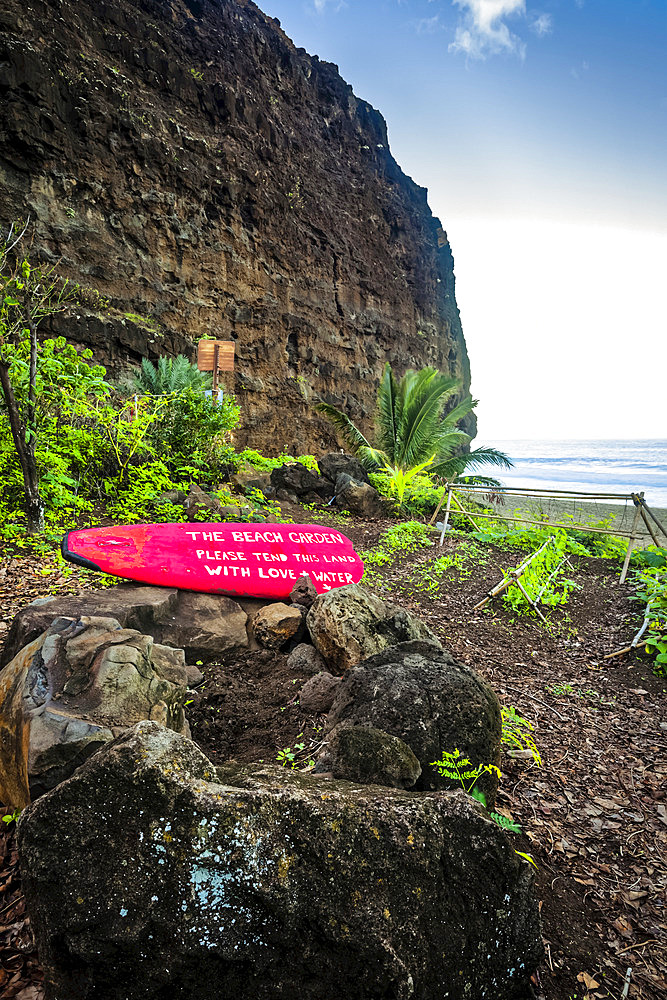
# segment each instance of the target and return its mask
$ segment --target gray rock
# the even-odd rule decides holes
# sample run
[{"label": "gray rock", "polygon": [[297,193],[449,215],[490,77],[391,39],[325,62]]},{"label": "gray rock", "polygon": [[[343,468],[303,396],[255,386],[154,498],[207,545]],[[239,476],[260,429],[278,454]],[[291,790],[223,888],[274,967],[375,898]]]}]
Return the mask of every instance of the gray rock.
[{"label": "gray rock", "polygon": [[204,680],[204,675],[196,664],[188,664],[186,667],[187,682],[188,688],[194,688],[199,686]]},{"label": "gray rock", "polygon": [[247,615],[236,602],[225,596],[204,594],[173,589],[124,584],[98,591],[88,591],[77,597],[68,596],[30,605],[15,616],[4,648],[0,665],[9,662],[18,651],[44,631],[58,617],[104,616],[113,617],[125,628],[131,628],[151,636],[158,642],[185,650],[186,661],[205,660],[244,648],[249,644],[246,629]]},{"label": "gray rock", "polygon": [[317,714],[329,713],[339,686],[342,679],[325,671],[316,674],[303,685],[299,694],[299,706],[302,711]]},{"label": "gray rock", "polygon": [[339,475],[344,474],[359,482],[370,483],[368,474],[358,459],[352,455],[342,454],[338,452],[331,452],[321,457],[318,461],[318,467],[322,476],[327,478],[334,485]]},{"label": "gray rock", "polygon": [[202,490],[197,484],[193,483],[190,488],[190,491],[185,500],[184,505],[187,517],[189,521],[194,521],[198,519],[198,515],[203,511],[209,512],[213,515],[212,520],[217,520],[220,514],[222,507],[219,501]]},{"label": "gray rock", "polygon": [[300,463],[296,463],[278,467],[272,470],[270,478],[271,483],[279,498],[280,491],[299,496],[312,492],[319,494],[322,483],[321,479],[316,473],[312,472]]},{"label": "gray rock", "polygon": [[124,584],[97,591],[87,591],[81,595],[36,600],[15,615],[0,657],[0,667],[5,665],[25,646],[44,632],[57,617],[78,618],[82,616],[113,617],[124,628],[134,629],[158,638],[162,624],[171,620],[175,613],[179,592],[175,589]]},{"label": "gray rock", "polygon": [[291,603],[299,605],[309,609],[317,598],[318,594],[316,589],[309,574],[304,574],[297,579],[289,596]]},{"label": "gray rock", "polygon": [[248,639],[246,628],[247,616],[238,603],[228,597],[180,590],[172,619],[162,624],[159,633],[161,641],[166,644],[184,649],[187,663],[200,659],[206,662],[227,653],[236,652],[247,647]]},{"label": "gray rock", "polygon": [[17,808],[64,780],[119,729],[124,729],[143,719],[151,719],[180,732],[185,732],[184,705],[187,683],[183,652],[155,644],[152,638],[130,629],[123,629],[115,619],[87,617],[78,620],[59,618],[38,638],[24,648],[2,671],[0,689],[0,800]]},{"label": "gray rock", "polygon": [[283,502],[287,502],[297,504],[299,503],[299,498],[294,492],[283,489],[278,489],[276,492],[276,500]]},{"label": "gray rock", "polygon": [[316,763],[315,773],[331,773],[334,778],[366,784],[377,784],[395,788],[411,789],[420,777],[422,769],[419,762],[408,745],[400,739],[376,728],[340,723],[327,734],[326,744]]},{"label": "gray rock", "polygon": [[355,480],[345,474],[340,474],[336,481],[335,489],[336,501],[338,505],[356,516],[368,518],[375,518],[383,516],[384,508],[380,497],[376,490],[368,483]]},{"label": "gray rock", "polygon": [[269,476],[261,474],[253,470],[247,471],[240,471],[231,477],[231,484],[234,489],[239,492],[246,493],[252,490],[259,490],[266,497],[275,495],[275,490],[271,485]]},{"label": "gray rock", "polygon": [[158,504],[163,504],[182,505],[185,501],[187,497],[187,492],[180,490],[170,490],[162,493],[155,501]]},{"label": "gray rock", "polygon": [[290,653],[287,660],[287,668],[291,671],[311,676],[327,670],[325,662],[315,648],[310,643],[299,643]]},{"label": "gray rock", "polygon": [[402,642],[417,639],[439,644],[437,638],[429,628],[412,614],[397,605],[384,601],[362,586],[355,584],[335,589],[318,597],[308,614],[307,625],[314,644],[328,665],[339,672],[357,664],[379,651]]},{"label": "gray rock", "polygon": [[[242,509],[239,505],[228,504],[226,505],[220,505],[215,518],[224,521],[238,521],[242,514]],[[249,510],[248,508],[244,508],[245,511]]]},{"label": "gray rock", "polygon": [[[498,765],[500,761],[501,713],[497,697],[489,685],[469,667],[456,660],[449,652],[429,643],[415,641],[400,644],[378,653],[347,672],[339,688],[327,721],[327,731],[341,722],[375,727],[400,738],[408,745],[421,764],[422,774],[417,786],[421,789],[455,788],[458,784],[440,775],[431,762],[441,759],[442,751],[452,752],[458,748],[470,761],[473,768],[480,764]],[[487,795],[489,807],[494,803],[498,778],[487,773],[476,783]]]},{"label": "gray rock", "polygon": [[256,639],[264,648],[278,649],[287,644],[297,633],[303,622],[302,612],[298,608],[279,602],[264,606],[252,619],[252,628]]},{"label": "gray rock", "polygon": [[31,915],[51,1000],[75,996],[81,1000],[158,1000],[165,997],[234,997],[238,1000],[324,1000],[409,1000],[511,1000],[521,995],[543,951],[530,867],[520,861],[506,836],[464,793],[425,794],[329,780],[323,788],[319,779],[272,766],[260,770],[233,763],[217,772],[192,742],[149,723],[143,723],[93,756],[67,781],[29,807],[18,822],[18,837],[27,907]]}]

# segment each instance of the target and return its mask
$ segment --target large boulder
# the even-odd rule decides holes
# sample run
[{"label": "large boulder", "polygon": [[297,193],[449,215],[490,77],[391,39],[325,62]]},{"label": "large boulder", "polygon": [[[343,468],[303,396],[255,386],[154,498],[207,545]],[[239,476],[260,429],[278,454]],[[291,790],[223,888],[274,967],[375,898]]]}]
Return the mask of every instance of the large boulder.
[{"label": "large boulder", "polygon": [[270,478],[271,485],[276,491],[280,491],[300,497],[310,493],[315,493],[320,497],[324,495],[331,495],[332,491],[330,485],[317,474],[308,470],[301,462],[278,467],[272,470]]},{"label": "large boulder", "polygon": [[199,660],[208,661],[226,654],[237,652],[249,646],[246,625],[248,616],[237,602],[226,596],[179,590],[177,603],[171,619],[161,624],[155,633],[162,643],[184,649],[187,663]]},{"label": "large boulder", "polygon": [[123,584],[96,591],[86,591],[81,595],[42,599],[33,602],[15,616],[3,649],[0,666],[9,662],[22,648],[47,629],[56,618],[90,616],[113,617],[124,628],[134,629],[152,637],[158,642],[183,649],[188,662],[210,659],[245,648],[249,643],[246,629],[247,615],[238,603],[227,597],[159,587],[151,587],[133,584]]},{"label": "large boulder", "polygon": [[318,597],[307,616],[307,624],[313,643],[329,666],[339,671],[348,669],[370,656],[397,643],[413,640],[422,640],[438,644],[438,639],[428,627],[408,611],[390,602],[384,601],[361,585],[354,584],[332,590]]},{"label": "large boulder", "polygon": [[381,499],[377,491],[368,483],[356,480],[345,474],[340,474],[337,479],[335,487],[336,501],[340,507],[348,510],[351,514],[364,518],[375,518],[382,517],[385,512]]},{"label": "large boulder", "polygon": [[0,667],[6,665],[25,646],[44,632],[56,618],[89,616],[112,617],[124,628],[134,629],[145,634],[153,635],[175,615],[179,591],[172,588],[154,587],[131,584],[122,584],[97,591],[91,590],[77,596],[69,595],[37,599],[16,614],[14,618],[0,655]]},{"label": "large boulder", "polygon": [[[345,674],[327,718],[327,731],[342,723],[371,726],[403,739],[419,760],[423,772],[416,786],[421,789],[455,788],[459,783],[442,776],[432,764],[442,758],[442,751],[451,752],[457,749],[470,760],[472,768],[487,764],[499,766],[502,723],[500,704],[491,687],[471,668],[458,661],[447,651],[430,643],[415,641],[397,645],[372,656]],[[479,780],[476,785],[486,793],[489,806],[493,804],[497,787],[496,775],[486,773]]]},{"label": "large boulder", "polygon": [[318,465],[321,475],[328,479],[334,485],[339,475],[344,474],[357,481],[361,482],[370,483],[368,475],[361,463],[356,457],[338,452],[330,452],[318,460]]},{"label": "large boulder", "polygon": [[86,617],[77,620],[60,617],[38,638],[24,648],[0,673],[0,801],[19,808],[68,777],[82,762],[113,736],[140,720],[152,719],[179,732],[188,732],[183,709],[187,691],[187,675],[182,651],[155,644],[152,638],[130,629],[124,629],[112,618]]},{"label": "large boulder", "polygon": [[18,839],[26,898],[44,967],[47,1000],[157,1000],[167,997],[207,1000],[214,995],[239,1000],[409,1000],[508,1000],[520,997],[542,952],[538,913],[529,866],[520,861],[503,832],[463,792],[426,794],[322,780],[272,766],[253,772],[248,765],[231,764],[217,772],[192,742],[145,722],[92,757],[70,779],[26,809],[18,823]]}]

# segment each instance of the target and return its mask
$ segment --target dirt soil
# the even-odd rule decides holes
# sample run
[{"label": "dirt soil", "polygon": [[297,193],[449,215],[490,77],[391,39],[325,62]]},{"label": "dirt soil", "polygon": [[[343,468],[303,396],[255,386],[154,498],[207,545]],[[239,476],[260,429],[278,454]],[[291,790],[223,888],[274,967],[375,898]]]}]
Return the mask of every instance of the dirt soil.
[{"label": "dirt soil", "polygon": [[[535,881],[542,914],[545,958],[533,980],[538,1000],[663,1000],[667,995],[667,925],[665,890],[667,886],[667,716],[664,698],[667,680],[654,676],[649,659],[636,653],[607,661],[602,657],[630,641],[641,617],[641,606],[630,600],[631,585],[618,586],[619,563],[604,559],[574,559],[573,578],[578,585],[565,605],[549,613],[547,628],[535,618],[520,616],[496,599],[486,611],[471,609],[501,577],[501,572],[526,554],[484,546],[481,566],[477,552],[458,569],[450,568],[432,591],[424,590],[433,559],[466,551],[460,537],[447,536],[443,549],[432,546],[401,557],[373,579],[376,590],[424,618],[454,655],[477,669],[494,687],[502,703],[533,723],[543,765],[538,769],[529,758],[504,755],[498,806],[522,825],[522,834],[514,837],[517,849],[531,854],[537,865]],[[307,677],[287,670],[287,655],[256,651],[223,662],[202,665],[205,679],[188,708],[193,737],[216,764],[232,757],[246,761],[275,760],[287,749],[304,768],[320,746],[323,718],[306,716],[299,708],[298,691]],[[40,974],[24,912],[11,830],[3,823],[0,856],[0,996],[32,1000],[41,996]],[[27,558],[5,565],[5,624],[26,601],[53,591],[91,586],[90,576],[41,576],[48,567]],[[371,547],[390,522],[341,522],[295,508],[290,514],[294,520],[336,525],[361,549]]]}]

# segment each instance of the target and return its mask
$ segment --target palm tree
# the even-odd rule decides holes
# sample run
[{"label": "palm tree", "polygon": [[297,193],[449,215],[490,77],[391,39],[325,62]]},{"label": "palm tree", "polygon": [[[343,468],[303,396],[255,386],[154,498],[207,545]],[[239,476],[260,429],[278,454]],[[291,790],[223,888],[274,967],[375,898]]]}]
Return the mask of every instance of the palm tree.
[{"label": "palm tree", "polygon": [[166,357],[159,357],[157,366],[144,357],[142,361],[140,371],[134,375],[133,380],[135,388],[150,395],[164,395],[181,392],[185,389],[189,388],[206,390],[211,388],[212,379],[209,374],[201,371],[183,355],[179,355],[174,358]]},{"label": "palm tree", "polygon": [[[455,425],[478,405],[469,395],[447,413],[442,413],[449,399],[460,392],[460,385],[457,379],[442,375],[437,369],[429,367],[416,371],[410,370],[398,381],[387,362],[378,391],[376,421],[377,447],[373,446],[343,412],[324,402],[317,404],[316,409],[325,415],[340,433],[346,443],[370,472],[388,468],[406,471],[427,462],[428,473],[448,479],[456,479],[484,464],[490,464],[511,469],[511,460],[502,452],[493,448],[478,448],[468,453],[460,453],[470,438]],[[476,481],[498,486],[497,481],[483,477],[474,477]]]}]

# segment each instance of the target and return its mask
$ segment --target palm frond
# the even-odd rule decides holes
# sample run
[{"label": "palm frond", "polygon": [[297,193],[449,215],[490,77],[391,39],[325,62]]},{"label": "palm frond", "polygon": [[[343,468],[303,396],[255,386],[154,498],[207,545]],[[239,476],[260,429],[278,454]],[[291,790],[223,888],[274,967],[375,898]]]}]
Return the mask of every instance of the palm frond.
[{"label": "palm frond", "polygon": [[152,395],[163,395],[182,392],[186,389],[191,388],[204,390],[210,388],[213,379],[208,373],[202,372],[183,355],[179,355],[174,358],[163,356],[159,358],[156,366],[146,358],[142,359],[140,371],[134,377],[136,388]]},{"label": "palm frond", "polygon": [[455,479],[457,484],[477,485],[487,487],[491,489],[503,488],[503,483],[495,478],[477,475],[473,475],[471,476],[460,476]]},{"label": "palm frond", "polygon": [[324,402],[320,402],[315,405],[316,410],[324,415],[336,429],[353,453],[358,454],[362,448],[367,449],[372,452],[374,450],[368,441],[349,418],[346,414],[336,408],[332,405]]},{"label": "palm frond", "polygon": [[427,368],[418,373],[406,373],[406,397],[403,412],[397,459],[403,467],[409,468],[426,459],[434,450],[434,440],[438,437],[442,411],[448,398],[460,388],[456,379],[442,376],[434,368]]},{"label": "palm frond", "polygon": [[513,463],[508,455],[496,448],[480,446],[472,451],[466,456],[469,460],[468,464],[468,468],[472,469],[480,467],[482,465],[493,465],[500,468],[509,469],[513,468]]},{"label": "palm frond", "polygon": [[453,428],[478,405],[478,400],[474,400],[471,396],[467,396],[443,417],[442,424],[448,428]]},{"label": "palm frond", "polygon": [[399,385],[388,362],[384,370],[382,379],[378,391],[376,422],[376,428],[379,447],[389,455],[393,457],[401,420],[402,402]]},{"label": "palm frond", "polygon": [[384,451],[370,447],[362,446],[356,454],[362,465],[367,472],[372,472],[380,470],[389,463],[389,456]]},{"label": "palm frond", "polygon": [[448,479],[453,480],[485,465],[494,465],[504,468],[511,468],[512,464],[508,456],[496,449],[480,447],[468,453],[456,455],[451,455],[438,463],[433,469],[433,473]]}]

